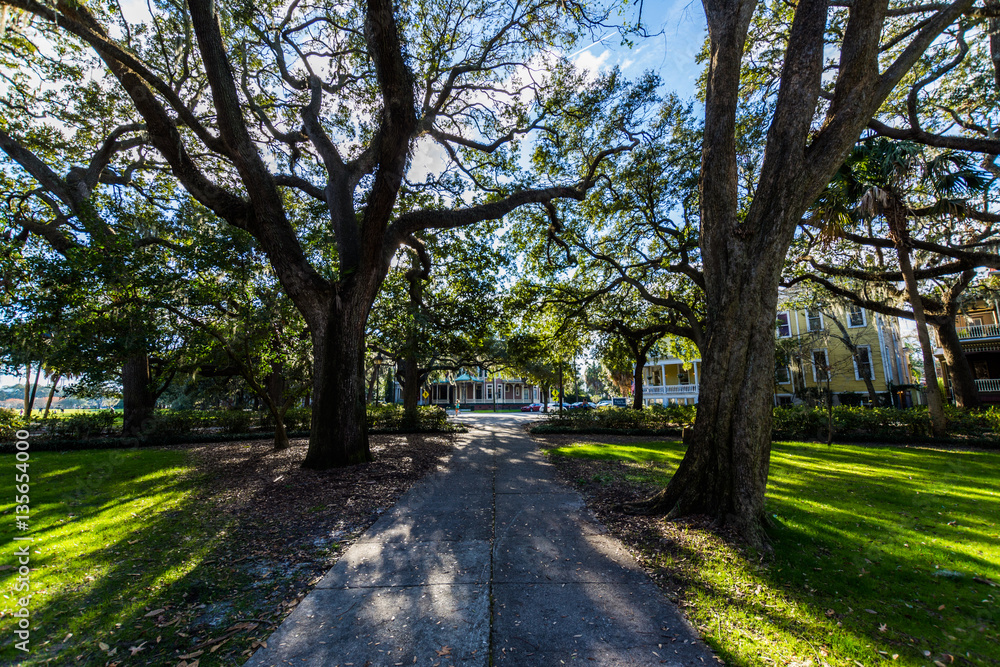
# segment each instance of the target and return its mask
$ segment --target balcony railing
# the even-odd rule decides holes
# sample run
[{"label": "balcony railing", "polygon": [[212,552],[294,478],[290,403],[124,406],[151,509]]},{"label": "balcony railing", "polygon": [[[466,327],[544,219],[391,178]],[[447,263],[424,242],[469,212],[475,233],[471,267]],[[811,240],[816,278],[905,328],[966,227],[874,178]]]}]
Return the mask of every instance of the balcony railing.
[{"label": "balcony railing", "polygon": [[645,395],[698,395],[699,384],[684,384],[682,385],[643,385],[643,391]]},{"label": "balcony railing", "polygon": [[973,325],[968,327],[961,327],[957,328],[957,333],[959,338],[969,340],[973,339],[994,338],[1000,337],[1000,326],[996,325]]},{"label": "balcony railing", "polygon": [[976,379],[975,381],[978,392],[1000,392],[1000,379]]}]

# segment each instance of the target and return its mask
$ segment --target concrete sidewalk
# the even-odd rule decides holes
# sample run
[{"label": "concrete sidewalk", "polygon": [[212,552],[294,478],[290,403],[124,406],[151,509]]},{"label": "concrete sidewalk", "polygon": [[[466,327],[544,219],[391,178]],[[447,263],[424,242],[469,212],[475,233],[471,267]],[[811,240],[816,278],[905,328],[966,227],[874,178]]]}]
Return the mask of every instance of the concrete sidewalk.
[{"label": "concrete sidewalk", "polygon": [[619,544],[590,516],[579,493],[555,481],[554,468],[517,426],[523,420],[512,416],[461,417],[475,429],[462,437],[441,470],[416,484],[345,553],[320,584],[305,598],[246,665],[250,667],[286,665],[379,667],[393,665],[490,665],[533,666],[560,665],[576,659],[594,665],[704,665],[716,662],[684,619]]}]

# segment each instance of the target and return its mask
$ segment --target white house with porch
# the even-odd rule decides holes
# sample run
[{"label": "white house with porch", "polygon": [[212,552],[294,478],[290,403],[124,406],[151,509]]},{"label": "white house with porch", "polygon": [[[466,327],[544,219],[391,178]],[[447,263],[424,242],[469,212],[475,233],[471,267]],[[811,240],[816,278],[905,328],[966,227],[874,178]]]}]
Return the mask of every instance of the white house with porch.
[{"label": "white house with porch", "polygon": [[451,406],[458,402],[465,408],[476,410],[492,409],[494,406],[508,408],[519,407],[541,401],[541,389],[522,378],[508,378],[491,376],[483,369],[477,369],[474,374],[463,373],[449,380],[440,380],[427,383],[425,390],[429,395],[426,401],[422,398],[421,403],[430,405]]},{"label": "white house with porch", "polygon": [[696,403],[699,389],[699,372],[701,363],[700,359],[689,361],[671,357],[653,358],[643,367],[643,400],[646,405],[661,404],[676,404],[687,405]]}]

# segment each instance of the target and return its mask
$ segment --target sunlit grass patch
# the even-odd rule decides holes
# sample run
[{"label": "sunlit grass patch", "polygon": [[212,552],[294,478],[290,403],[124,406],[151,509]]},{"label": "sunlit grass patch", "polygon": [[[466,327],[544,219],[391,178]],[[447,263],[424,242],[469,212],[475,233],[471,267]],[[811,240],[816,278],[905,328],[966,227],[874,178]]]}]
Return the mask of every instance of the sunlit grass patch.
[{"label": "sunlit grass patch", "polygon": [[[655,521],[655,534],[644,535],[639,546],[662,580],[679,588],[680,602],[711,645],[730,664],[789,664],[870,665],[885,661],[900,664],[995,664],[1000,656],[1000,614],[997,610],[1000,587],[1000,491],[996,471],[1000,469],[1000,454],[907,448],[830,447],[809,443],[775,443],[772,458],[767,510],[774,522],[770,532],[775,554],[765,559],[739,551],[706,530]],[[594,461],[620,460],[620,470],[610,473],[607,464],[600,464],[601,484],[645,485],[649,492],[668,479],[684,452],[679,442],[625,444],[581,443],[549,450],[558,455]]]},{"label": "sunlit grass patch", "polygon": [[[166,625],[168,619],[194,609],[198,601],[185,593],[193,587],[190,578],[218,542],[218,523],[201,514],[194,500],[199,480],[192,474],[183,451],[143,449],[33,454],[30,463],[31,486],[30,530],[14,531],[13,456],[0,459],[12,471],[2,488],[0,547],[0,610],[0,663],[34,665],[53,659],[59,664],[102,665],[130,658],[129,664],[158,664],[174,661],[174,649],[163,655],[162,650],[176,640],[187,644],[188,638],[175,636],[186,628],[184,624]],[[16,566],[14,536],[35,538],[31,545],[31,650],[26,655],[13,647]],[[165,615],[149,614],[159,608]],[[201,664],[220,664],[212,659]]]}]

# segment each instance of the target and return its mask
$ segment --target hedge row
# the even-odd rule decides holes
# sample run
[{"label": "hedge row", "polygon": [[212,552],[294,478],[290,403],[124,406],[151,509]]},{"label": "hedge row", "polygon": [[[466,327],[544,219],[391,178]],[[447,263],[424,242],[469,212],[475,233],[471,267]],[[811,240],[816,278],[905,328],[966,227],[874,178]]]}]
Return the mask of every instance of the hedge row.
[{"label": "hedge row", "polygon": [[[843,441],[907,442],[929,440],[930,422],[928,409],[922,406],[905,409],[882,407],[867,408],[848,406],[835,406],[832,411],[834,438]],[[947,405],[945,409],[948,423],[947,433],[953,440],[983,445],[1000,444],[1000,410],[994,407],[975,411],[963,410]],[[825,407],[775,407],[772,428],[773,439],[826,439],[828,426],[828,415]]]},{"label": "hedge row", "polygon": [[[655,435],[679,434],[683,428],[693,423],[697,406],[652,406],[640,411],[622,408],[604,408],[596,410],[575,410],[567,412],[563,418],[551,417],[532,428],[533,433],[573,433]],[[929,416],[926,407],[916,407],[903,410],[889,407],[870,408],[849,406],[835,406],[832,411],[835,440],[897,443],[929,440]],[[1000,446],[1000,408],[966,411],[947,406],[949,440],[971,445],[991,447]],[[773,408],[772,439],[826,439],[829,415],[824,407],[793,406]]]},{"label": "hedge row", "polygon": [[[110,411],[74,414],[33,421],[27,427],[32,432],[32,449],[91,449],[224,441],[236,439],[272,437],[275,422],[269,414],[239,410],[213,411],[157,411],[146,424],[139,437],[121,437],[121,414]],[[420,407],[416,423],[406,423],[401,405],[368,406],[367,423],[370,433],[402,432],[454,432],[465,429],[448,421],[445,411],[436,407]],[[17,431],[26,428],[25,420],[13,411],[0,409],[0,452],[9,449]],[[283,421],[290,437],[308,437],[311,420],[311,408],[298,408],[288,410]]]},{"label": "hedge row", "polygon": [[622,433],[642,435],[650,435],[679,433],[682,428],[693,423],[697,406],[671,405],[654,405],[642,410],[608,407],[591,410],[577,409],[564,411],[562,418],[554,414],[530,430],[535,433],[575,432],[584,433]]}]

